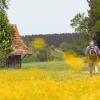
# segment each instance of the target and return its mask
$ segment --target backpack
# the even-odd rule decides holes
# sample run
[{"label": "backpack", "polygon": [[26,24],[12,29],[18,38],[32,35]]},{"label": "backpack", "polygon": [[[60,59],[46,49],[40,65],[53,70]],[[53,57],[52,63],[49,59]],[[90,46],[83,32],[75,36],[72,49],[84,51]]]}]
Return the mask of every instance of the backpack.
[{"label": "backpack", "polygon": [[96,48],[94,47],[96,46],[91,46],[93,47],[89,47],[89,51],[88,52],[89,56],[97,56],[98,54],[98,52]]}]

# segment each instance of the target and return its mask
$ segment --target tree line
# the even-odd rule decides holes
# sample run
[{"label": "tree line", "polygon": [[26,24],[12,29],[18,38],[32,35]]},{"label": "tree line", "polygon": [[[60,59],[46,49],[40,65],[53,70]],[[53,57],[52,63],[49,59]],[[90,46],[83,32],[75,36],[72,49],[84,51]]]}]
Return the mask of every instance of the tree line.
[{"label": "tree line", "polygon": [[78,33],[71,33],[73,34],[69,33],[63,33],[59,34],[52,34],[38,35],[28,35],[22,36],[23,39],[28,46],[30,45],[33,40],[34,42],[34,39],[39,37],[44,39],[48,45],[57,47],[58,46],[62,43],[67,43],[72,44],[76,42],[82,42],[84,40],[84,36],[82,34]]}]

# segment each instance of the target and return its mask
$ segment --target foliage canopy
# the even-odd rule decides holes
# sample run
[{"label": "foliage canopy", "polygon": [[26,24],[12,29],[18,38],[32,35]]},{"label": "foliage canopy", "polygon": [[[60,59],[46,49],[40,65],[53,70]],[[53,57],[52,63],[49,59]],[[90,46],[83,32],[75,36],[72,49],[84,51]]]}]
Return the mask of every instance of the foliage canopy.
[{"label": "foliage canopy", "polygon": [[7,15],[5,11],[5,9],[7,9],[8,8],[7,3],[9,1],[5,0],[1,0],[0,5],[0,59],[4,58],[5,57],[10,53],[12,49],[12,44],[14,35],[14,31],[15,32],[13,28],[9,22]]}]

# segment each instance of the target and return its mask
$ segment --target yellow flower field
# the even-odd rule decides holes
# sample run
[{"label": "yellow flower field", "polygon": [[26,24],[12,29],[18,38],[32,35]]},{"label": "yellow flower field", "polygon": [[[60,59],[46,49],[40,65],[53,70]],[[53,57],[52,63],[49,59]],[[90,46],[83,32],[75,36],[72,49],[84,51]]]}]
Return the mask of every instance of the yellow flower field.
[{"label": "yellow flower field", "polygon": [[0,100],[99,100],[100,98],[100,75],[96,75],[92,77],[89,77],[89,76],[79,79],[61,80],[57,80],[49,79],[50,75],[50,72],[46,72],[49,74],[46,76],[44,75],[45,71],[43,70],[29,70],[23,69],[21,70],[0,70]]}]

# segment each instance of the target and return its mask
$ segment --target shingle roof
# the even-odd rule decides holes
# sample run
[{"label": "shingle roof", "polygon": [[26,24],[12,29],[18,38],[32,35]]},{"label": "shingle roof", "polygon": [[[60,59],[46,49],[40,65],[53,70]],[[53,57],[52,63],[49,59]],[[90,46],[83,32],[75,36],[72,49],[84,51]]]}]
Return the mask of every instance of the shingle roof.
[{"label": "shingle roof", "polygon": [[11,25],[13,26],[15,30],[15,34],[14,39],[12,46],[13,48],[13,52],[11,52],[11,54],[18,55],[23,55],[24,53],[24,55],[28,54],[32,54],[32,50],[26,46],[20,35],[16,24]]}]

